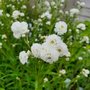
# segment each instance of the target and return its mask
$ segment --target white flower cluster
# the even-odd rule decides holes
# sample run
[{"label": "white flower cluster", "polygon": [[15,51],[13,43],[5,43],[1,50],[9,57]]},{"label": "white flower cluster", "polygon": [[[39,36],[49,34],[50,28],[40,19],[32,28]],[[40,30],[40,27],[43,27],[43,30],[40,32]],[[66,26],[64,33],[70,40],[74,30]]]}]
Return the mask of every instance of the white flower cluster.
[{"label": "white flower cluster", "polygon": [[44,83],[48,82],[48,78],[46,76],[44,79]]},{"label": "white flower cluster", "polygon": [[47,10],[51,10],[51,7],[49,1],[45,0],[45,2],[44,3],[47,8]]},{"label": "white flower cluster", "polygon": [[49,11],[44,12],[41,16],[41,18],[43,18],[47,17],[47,19],[51,19],[52,16]]},{"label": "white flower cluster", "polygon": [[31,47],[31,51],[34,57],[39,58],[40,58],[44,61],[50,63],[52,63],[58,60],[59,57],[66,56],[70,56],[70,54],[68,50],[67,45],[62,41],[60,37],[54,34],[47,36],[45,42],[42,44],[34,43]]},{"label": "white flower cluster", "polygon": [[90,42],[90,40],[88,36],[83,36],[82,40],[80,41],[82,42],[86,42],[88,45]]},{"label": "white flower cluster", "polygon": [[12,33],[13,31],[13,36],[18,39],[23,35],[24,35],[29,32],[28,28],[28,24],[25,22],[21,22],[17,21],[13,23],[11,27]]},{"label": "white flower cluster", "polygon": [[67,70],[63,69],[59,71],[59,76],[67,74],[66,73],[66,71]]},{"label": "white flower cluster", "polygon": [[84,7],[85,6],[85,2],[83,2],[77,1],[78,6],[80,7]]},{"label": "white flower cluster", "polygon": [[85,69],[83,68],[81,73],[86,77],[88,77],[88,76],[90,73],[90,71],[87,69]]},{"label": "white flower cluster", "polygon": [[61,35],[67,32],[67,24],[63,21],[58,21],[60,22],[56,22],[54,31],[59,35]]},{"label": "white flower cluster", "polygon": [[79,14],[80,11],[78,11],[80,10],[76,8],[72,8],[70,11],[70,16],[73,17],[75,15]]},{"label": "white flower cluster", "polygon": [[15,10],[14,12],[13,10],[12,16],[15,20],[16,19],[20,16],[24,16],[24,13],[21,12],[17,10]]},{"label": "white flower cluster", "polygon": [[28,60],[30,53],[29,49],[26,53],[26,51],[21,51],[19,54],[19,59],[22,64],[28,63]]},{"label": "white flower cluster", "polygon": [[82,30],[86,30],[86,25],[82,23],[79,23],[77,26],[77,28]]}]

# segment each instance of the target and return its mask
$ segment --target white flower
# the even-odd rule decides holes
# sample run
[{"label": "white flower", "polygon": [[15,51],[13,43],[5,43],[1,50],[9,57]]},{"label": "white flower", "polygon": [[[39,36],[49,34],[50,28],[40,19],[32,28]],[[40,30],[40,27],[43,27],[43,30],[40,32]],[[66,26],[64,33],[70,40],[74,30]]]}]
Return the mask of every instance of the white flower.
[{"label": "white flower", "polygon": [[6,16],[9,17],[10,17],[10,14],[7,13]]},{"label": "white flower", "polygon": [[50,47],[55,48],[58,52],[60,57],[65,56],[70,56],[70,54],[68,50],[67,46],[61,39],[58,35],[52,34],[53,35],[48,35],[50,36],[46,37],[45,43],[47,43]]},{"label": "white flower", "polygon": [[41,19],[42,18],[48,17],[46,18],[51,19],[52,16],[49,11],[47,11],[41,15]]},{"label": "white flower", "polygon": [[56,47],[57,45],[58,44],[62,42],[61,38],[57,35],[53,34],[48,36],[47,36],[45,40],[46,43],[49,43],[47,44],[53,47]]},{"label": "white flower", "polygon": [[66,74],[66,70],[64,69],[63,69],[59,71],[59,74],[62,75]]},{"label": "white flower", "polygon": [[68,15],[69,13],[69,11],[65,11],[65,14]]},{"label": "white flower", "polygon": [[3,10],[0,10],[0,16],[4,15],[3,14]]},{"label": "white flower", "polygon": [[55,29],[54,30],[57,34],[61,35],[67,32],[67,25],[64,21],[60,21],[55,24]]},{"label": "white flower", "polygon": [[41,48],[41,44],[35,43],[31,46],[31,51],[34,56],[34,57],[39,58],[40,58],[40,54],[41,50],[40,52]]},{"label": "white flower", "polygon": [[29,32],[28,28],[28,24],[25,22],[21,22],[17,21],[13,23],[11,27],[11,29],[15,38],[19,39],[22,35],[28,33]]},{"label": "white flower", "polygon": [[20,8],[25,9],[27,8],[26,5],[24,5]]},{"label": "white flower", "polygon": [[80,5],[82,7],[84,7],[85,6],[85,2],[81,2]]},{"label": "white flower", "polygon": [[32,53],[34,56],[35,57],[40,58],[44,61],[51,64],[54,62],[55,62],[60,58],[58,57],[66,56],[70,56],[70,54],[68,50],[67,45],[64,43],[63,42],[59,36],[54,34],[47,36],[44,43],[42,43],[42,45],[37,43],[32,45],[31,48]]},{"label": "white flower", "polygon": [[85,43],[89,44],[89,37],[87,36],[83,36],[82,40],[80,41],[83,42],[87,42]]},{"label": "white flower", "polygon": [[61,3],[64,3],[65,1],[66,0],[61,0]]},{"label": "white flower", "polygon": [[67,61],[69,61],[71,59],[67,57],[66,60]]},{"label": "white flower", "polygon": [[40,56],[41,59],[46,62],[52,64],[52,63],[57,61],[59,57],[59,54],[56,49],[52,48],[46,43],[42,44],[42,46]]},{"label": "white flower", "polygon": [[48,78],[45,77],[44,79],[44,83],[48,82]]},{"label": "white flower", "polygon": [[54,6],[56,3],[53,1],[51,1],[51,5]]},{"label": "white flower", "polygon": [[49,21],[47,21],[46,24],[49,25],[52,23]]},{"label": "white flower", "polygon": [[71,80],[71,79],[67,78],[64,82],[65,82],[67,88],[70,84]]},{"label": "white flower", "polygon": [[82,69],[82,72],[81,72],[85,77],[89,77],[88,76],[90,73],[90,71],[87,69]]},{"label": "white flower", "polygon": [[81,23],[77,25],[77,28],[83,30],[87,29],[86,28],[85,24]]},{"label": "white flower", "polygon": [[6,34],[3,34],[2,37],[2,39],[6,39],[7,38]]},{"label": "white flower", "polygon": [[22,50],[19,54],[19,58],[21,63],[24,64],[28,62],[28,56],[27,52],[23,51]]},{"label": "white flower", "polygon": [[84,88],[80,87],[79,86],[79,90],[84,90]]},{"label": "white flower", "polygon": [[80,9],[74,8],[73,7],[70,11],[70,16],[73,16],[79,14],[80,11],[78,10]]},{"label": "white flower", "polygon": [[64,13],[63,10],[59,10],[59,13],[62,14]]},{"label": "white flower", "polygon": [[46,1],[44,2],[47,7],[50,7],[50,5],[49,1]]},{"label": "white flower", "polygon": [[20,13],[20,16],[24,16],[24,13]]},{"label": "white flower", "polygon": [[15,20],[16,19],[20,16],[24,16],[24,13],[19,12],[21,11],[16,10],[14,12],[13,10],[12,16]]},{"label": "white flower", "polygon": [[67,46],[64,42],[60,42],[62,43],[58,44],[56,49],[57,49],[61,58],[63,56],[70,57],[70,52],[68,50]]},{"label": "white flower", "polygon": [[15,20],[16,19],[19,17],[20,13],[20,11],[16,10],[14,11],[13,11],[12,16]]},{"label": "white flower", "polygon": [[78,57],[79,60],[83,60],[83,57]]},{"label": "white flower", "polygon": [[85,2],[83,2],[77,1],[78,6],[80,7],[84,7],[85,6]]}]

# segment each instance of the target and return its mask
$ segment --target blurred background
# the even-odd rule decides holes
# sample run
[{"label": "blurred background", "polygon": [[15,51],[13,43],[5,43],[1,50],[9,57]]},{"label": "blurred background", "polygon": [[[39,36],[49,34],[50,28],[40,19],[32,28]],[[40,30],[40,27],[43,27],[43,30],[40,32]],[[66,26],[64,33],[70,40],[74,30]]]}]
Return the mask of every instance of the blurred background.
[{"label": "blurred background", "polygon": [[[77,1],[85,2],[85,6],[81,9],[81,12],[78,18],[78,19],[82,21],[87,20],[89,20],[90,22],[90,0],[65,0],[66,2],[66,4],[65,9],[68,10],[72,8],[73,8],[77,7],[75,6]],[[30,6],[34,6],[33,5],[35,2],[35,0],[30,0]],[[47,0],[45,1],[50,1],[51,2],[53,0]],[[44,0],[39,0],[41,1],[42,1]],[[32,11],[32,10],[31,9],[31,11]],[[38,0],[37,0],[37,1],[38,1]]]},{"label": "blurred background", "polygon": [[[79,18],[79,19],[83,21],[84,20],[90,20],[90,0],[79,0],[85,2],[85,4],[86,4],[84,8],[82,8]],[[67,2],[67,9],[69,9],[75,6],[75,5],[78,0],[66,0]]]}]

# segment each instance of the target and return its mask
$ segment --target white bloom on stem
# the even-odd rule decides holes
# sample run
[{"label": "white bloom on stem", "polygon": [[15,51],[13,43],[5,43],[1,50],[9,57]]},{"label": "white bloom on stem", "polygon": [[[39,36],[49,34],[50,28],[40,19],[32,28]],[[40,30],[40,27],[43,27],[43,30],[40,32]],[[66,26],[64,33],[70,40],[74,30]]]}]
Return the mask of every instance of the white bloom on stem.
[{"label": "white bloom on stem", "polygon": [[3,10],[0,10],[0,16],[4,15],[3,14]]},{"label": "white bloom on stem", "polygon": [[2,39],[6,39],[7,38],[6,34],[3,34],[2,37]]},{"label": "white bloom on stem", "polygon": [[51,1],[51,5],[54,6],[56,3],[53,1]]},{"label": "white bloom on stem", "polygon": [[85,6],[85,2],[81,2],[80,5],[82,7],[84,7]]},{"label": "white bloom on stem", "polygon": [[39,58],[40,58],[40,54],[41,50],[40,52],[41,48],[41,44],[35,43],[31,46],[31,51],[34,57]]},{"label": "white bloom on stem", "polygon": [[83,60],[83,57],[79,56],[81,57],[78,57],[78,60]]},{"label": "white bloom on stem", "polygon": [[84,90],[84,88],[80,87],[79,86],[79,90]]},{"label": "white bloom on stem", "polygon": [[50,5],[49,1],[45,1],[44,4],[48,7],[50,7]]},{"label": "white bloom on stem", "polygon": [[28,7],[25,5],[24,5],[20,8],[25,9]]},{"label": "white bloom on stem", "polygon": [[28,50],[27,53],[28,56],[32,55],[31,54],[30,50]]},{"label": "white bloom on stem", "polygon": [[24,13],[20,13],[20,16],[24,16],[25,14]]},{"label": "white bloom on stem", "polygon": [[60,70],[59,73],[60,77],[61,75],[65,75],[66,74],[66,70],[64,69]]},{"label": "white bloom on stem", "polygon": [[59,35],[61,35],[67,32],[67,24],[63,21],[58,21],[60,22],[56,22],[54,31]]},{"label": "white bloom on stem", "polygon": [[83,2],[77,1],[78,6],[80,7],[84,7],[85,6],[85,2]]},{"label": "white bloom on stem", "polygon": [[15,20],[16,19],[19,17],[20,13],[20,11],[16,10],[14,11],[13,11],[12,16]]},{"label": "white bloom on stem", "polygon": [[70,11],[70,16],[74,17],[72,16],[79,14],[80,10],[79,12],[79,9],[75,8],[72,8]]},{"label": "white bloom on stem", "polygon": [[14,12],[13,10],[12,16],[15,20],[16,19],[20,16],[24,16],[24,13],[21,12],[17,10],[15,10]]},{"label": "white bloom on stem", "polygon": [[41,15],[41,19],[42,18],[48,17],[46,18],[51,19],[52,16],[49,11],[47,11]]},{"label": "white bloom on stem", "polygon": [[28,33],[29,32],[28,28],[28,24],[25,22],[21,22],[17,21],[13,23],[11,27],[11,29],[15,38],[19,39],[22,35]]},{"label": "white bloom on stem", "polygon": [[6,16],[9,17],[10,17],[10,14],[7,13]]},{"label": "white bloom on stem", "polygon": [[68,57],[67,56],[66,61],[69,61],[71,59]]},{"label": "white bloom on stem", "polygon": [[89,70],[84,68],[84,70],[83,68],[81,73],[86,77],[88,77],[88,76],[90,73],[90,71]]},{"label": "white bloom on stem", "polygon": [[22,64],[24,64],[28,62],[28,56],[27,52],[23,51],[22,50],[19,54],[19,59]]},{"label": "white bloom on stem", "polygon": [[64,3],[65,1],[66,0],[61,0],[61,3]]},{"label": "white bloom on stem", "polygon": [[45,77],[44,79],[44,83],[48,82],[48,78]]},{"label": "white bloom on stem", "polygon": [[89,42],[89,37],[87,36],[83,36],[82,40],[80,41],[82,42],[86,42],[88,45],[90,41]]},{"label": "white bloom on stem", "polygon": [[[59,10],[59,13],[62,14],[64,13],[63,10]],[[58,19],[57,18],[57,20],[58,20]]]},{"label": "white bloom on stem", "polygon": [[77,25],[77,28],[83,30],[87,29],[86,28],[86,25],[82,23],[81,23]]},{"label": "white bloom on stem", "polygon": [[52,23],[49,21],[47,21],[46,24],[49,25]]}]

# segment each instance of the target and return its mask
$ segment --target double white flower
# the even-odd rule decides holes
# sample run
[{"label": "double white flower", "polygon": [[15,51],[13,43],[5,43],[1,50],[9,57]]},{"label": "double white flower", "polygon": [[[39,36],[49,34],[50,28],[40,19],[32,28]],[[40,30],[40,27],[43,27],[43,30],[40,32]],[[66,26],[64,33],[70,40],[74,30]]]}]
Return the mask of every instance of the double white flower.
[{"label": "double white flower", "polygon": [[63,21],[58,21],[60,22],[56,22],[54,31],[59,35],[61,35],[67,32],[67,24]]},{"label": "double white flower", "polygon": [[70,54],[68,50],[67,45],[62,41],[60,37],[54,34],[48,36],[47,37],[44,43],[42,44],[40,44],[36,43],[31,46],[31,51],[34,56],[35,57],[40,58],[44,61],[50,63],[56,62],[59,58],[59,57],[66,56],[70,56]]},{"label": "double white flower", "polygon": [[28,28],[28,24],[25,22],[21,22],[17,21],[13,23],[11,27],[12,33],[13,31],[13,36],[18,39],[23,35],[29,32]]}]

